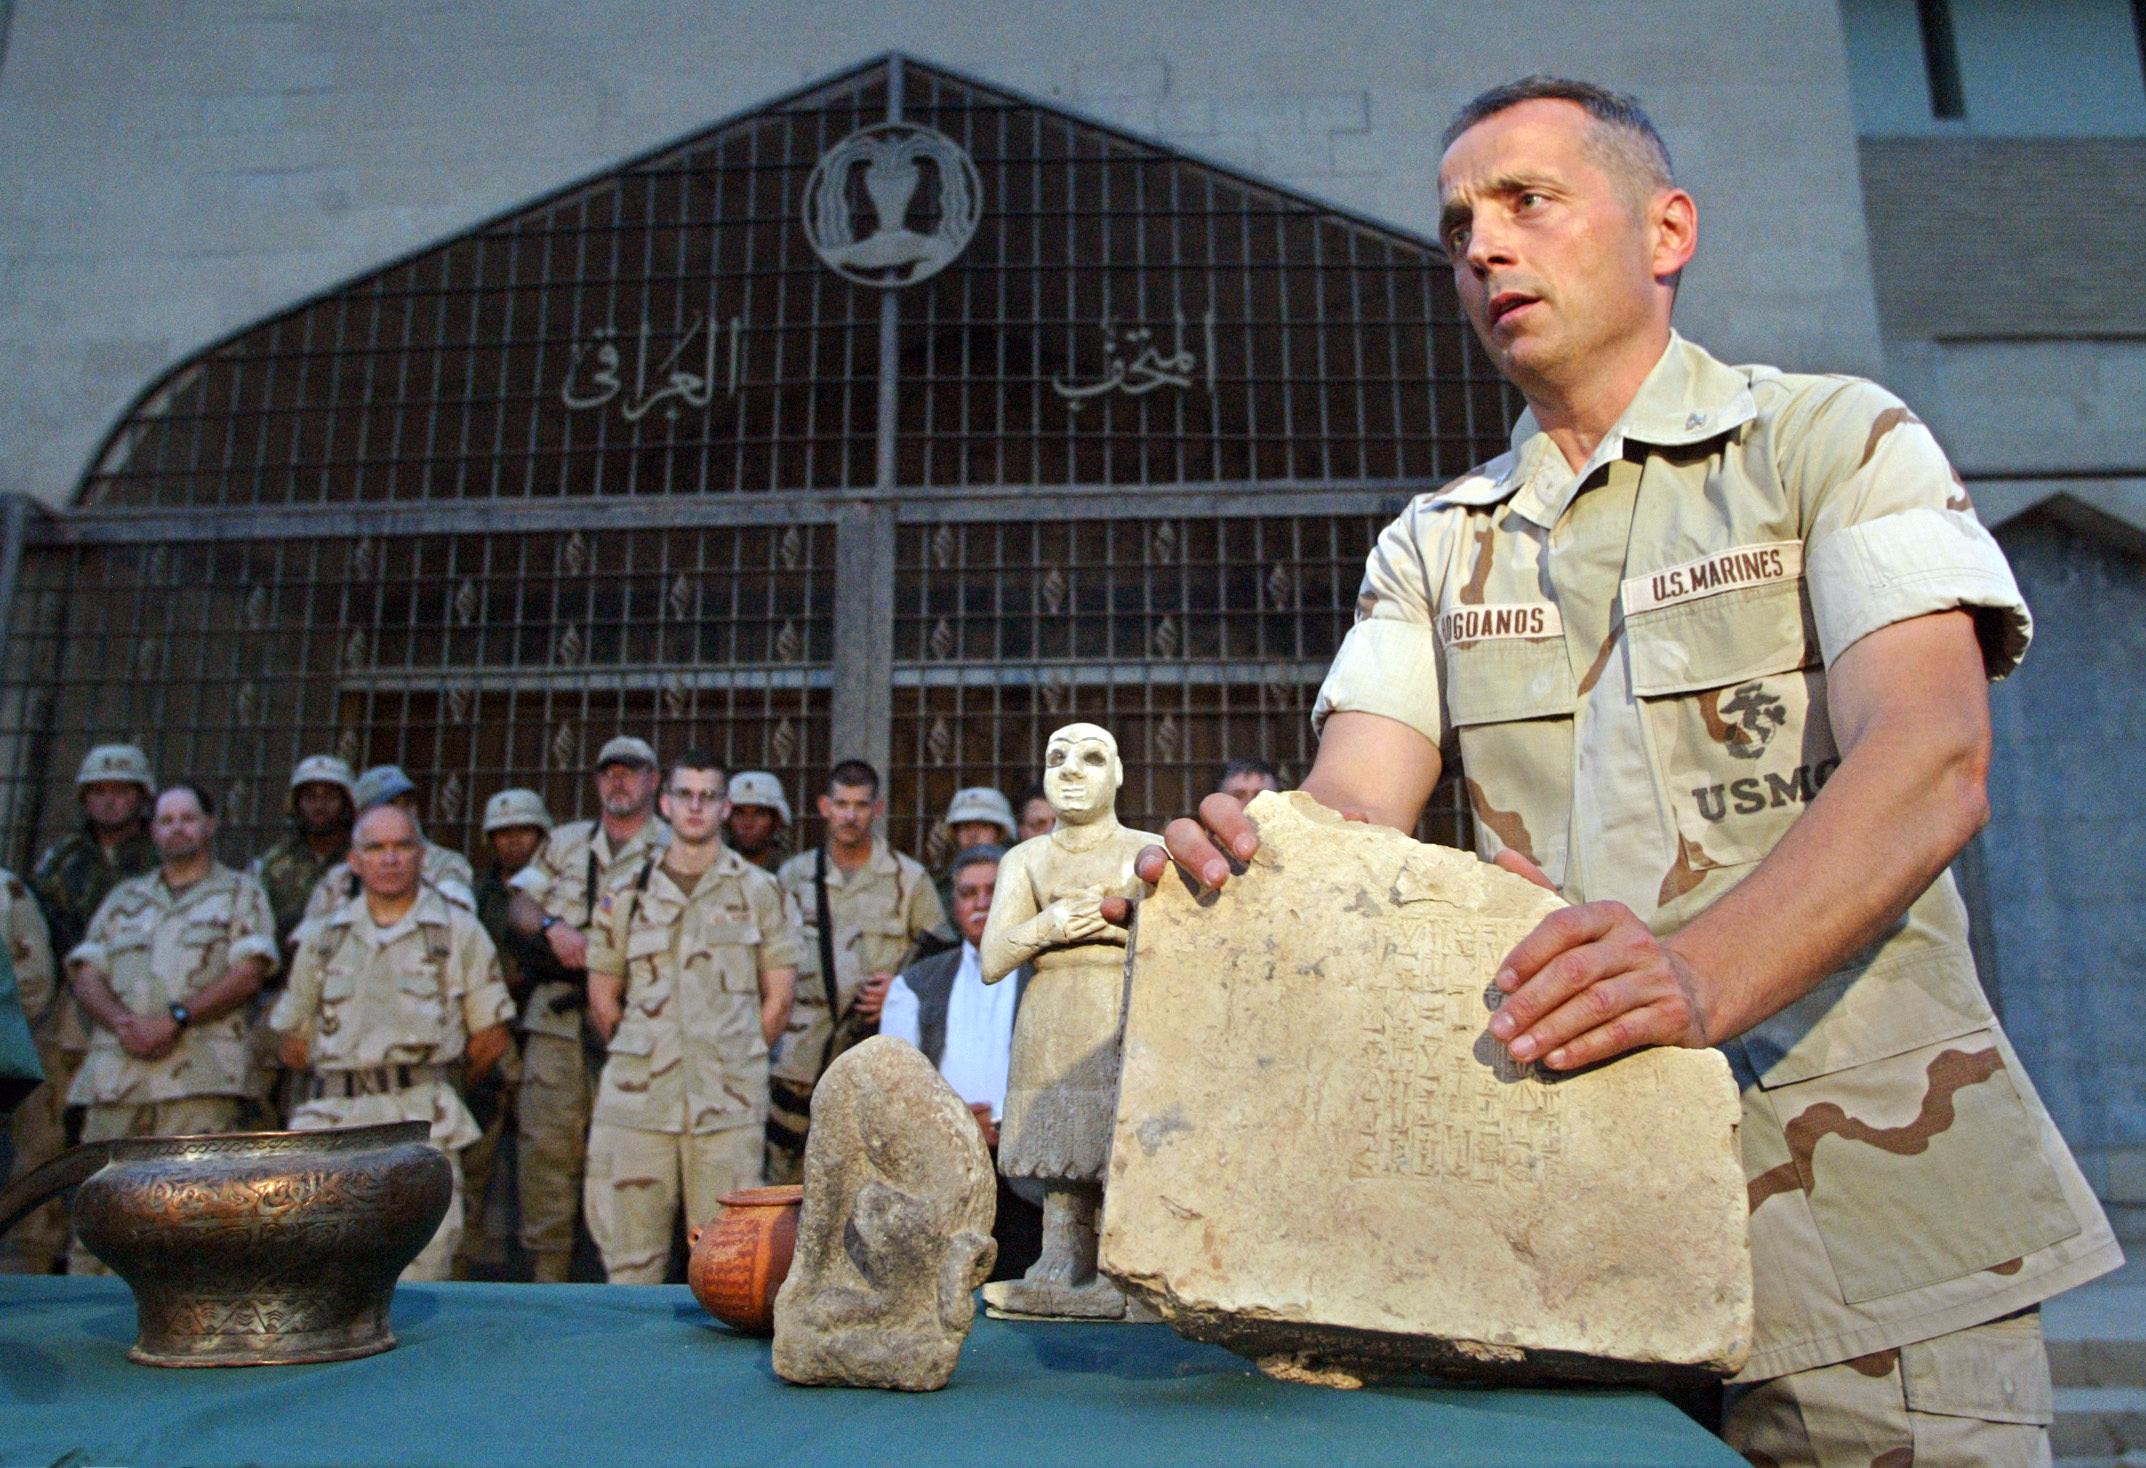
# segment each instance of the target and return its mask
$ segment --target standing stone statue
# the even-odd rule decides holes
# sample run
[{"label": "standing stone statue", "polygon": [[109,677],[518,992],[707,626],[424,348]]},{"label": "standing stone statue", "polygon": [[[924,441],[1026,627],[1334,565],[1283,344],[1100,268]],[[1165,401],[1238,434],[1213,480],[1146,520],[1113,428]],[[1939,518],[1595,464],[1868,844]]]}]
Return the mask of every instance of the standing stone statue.
[{"label": "standing stone statue", "polygon": [[1046,746],[1044,788],[1058,821],[1054,831],[1016,846],[1004,859],[981,947],[982,978],[992,984],[1029,962],[1035,966],[1015,1028],[1001,1138],[1000,1169],[1008,1178],[1037,1180],[1044,1188],[1043,1250],[1024,1278],[986,1286],[986,1302],[1008,1314],[1109,1319],[1127,1315],[1126,1297],[1097,1271],[1097,1234],[1103,1194],[1102,1180],[1116,1111],[1127,930],[1101,916],[1106,897],[1134,898],[1145,890],[1131,868],[1136,854],[1163,838],[1120,826],[1114,808],[1123,772],[1114,736],[1094,724],[1074,723],[1053,732]]},{"label": "standing stone statue", "polygon": [[988,1274],[997,1250],[992,1236],[996,1191],[989,1155],[971,1112],[920,1051],[905,1041],[879,1035],[834,1060],[816,1086],[794,1260],[774,1303],[773,1366],[782,1379],[801,1385],[850,1385],[930,1392],[946,1385],[974,1318],[974,1289]]}]

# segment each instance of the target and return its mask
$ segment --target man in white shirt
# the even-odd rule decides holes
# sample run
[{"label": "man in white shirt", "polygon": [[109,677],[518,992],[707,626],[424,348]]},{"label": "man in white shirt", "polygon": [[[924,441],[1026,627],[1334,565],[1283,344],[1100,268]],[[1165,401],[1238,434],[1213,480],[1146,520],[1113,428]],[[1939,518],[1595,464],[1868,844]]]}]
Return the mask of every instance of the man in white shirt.
[{"label": "man in white shirt", "polygon": [[[1009,981],[987,986],[982,982],[978,947],[992,903],[1002,847],[982,844],[960,852],[951,869],[953,919],[962,939],[961,947],[918,960],[890,984],[881,1016],[879,1033],[915,1044],[970,1107],[995,1154],[1004,1104],[1015,1016],[1032,971],[1025,965]],[[1001,1247],[992,1278],[1019,1278],[1040,1248],[1040,1212],[1036,1203],[1011,1191],[1002,1177],[995,1234]]]},{"label": "man in white shirt", "polygon": [[981,978],[978,946],[990,909],[1002,847],[979,844],[959,853],[951,870],[954,921],[963,941],[960,948],[922,959],[903,972],[890,985],[881,1017],[880,1034],[907,1040],[924,1052],[959,1096],[969,1104],[994,1147],[1004,1103],[1015,1014],[1028,977],[1026,968],[1017,974],[1015,984],[984,985]]}]

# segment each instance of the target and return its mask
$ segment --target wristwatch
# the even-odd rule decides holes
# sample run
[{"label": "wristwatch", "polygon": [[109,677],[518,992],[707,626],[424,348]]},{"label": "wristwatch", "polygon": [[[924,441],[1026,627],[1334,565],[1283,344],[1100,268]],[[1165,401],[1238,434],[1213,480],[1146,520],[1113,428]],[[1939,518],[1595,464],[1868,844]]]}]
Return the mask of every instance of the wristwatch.
[{"label": "wristwatch", "polygon": [[539,933],[547,933],[551,928],[562,920],[555,914],[547,914],[539,921]]},{"label": "wristwatch", "polygon": [[170,1016],[177,1026],[182,1030],[186,1029],[190,1024],[192,1017],[190,1009],[182,1003],[174,1002],[168,1006]]}]

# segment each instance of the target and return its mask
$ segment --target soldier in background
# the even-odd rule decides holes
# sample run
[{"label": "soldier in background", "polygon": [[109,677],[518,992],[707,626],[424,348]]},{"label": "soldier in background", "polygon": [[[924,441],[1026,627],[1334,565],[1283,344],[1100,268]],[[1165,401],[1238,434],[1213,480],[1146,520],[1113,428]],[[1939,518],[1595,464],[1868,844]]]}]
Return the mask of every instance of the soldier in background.
[{"label": "soldier in background", "polygon": [[660,801],[673,841],[607,881],[589,951],[590,1021],[609,1044],[589,1140],[585,1207],[611,1283],[661,1283],[681,1202],[689,1226],[713,1219],[722,1193],[760,1182],[767,1110],[768,1048],[788,1026],[800,947],[787,902],[775,879],[722,846],[726,780],[715,758],[697,752],[678,759]]},{"label": "soldier in background", "polygon": [[[949,867],[934,883],[943,909],[951,912],[953,907],[953,877],[951,861],[962,853],[983,846],[1004,847],[1014,843],[1016,822],[1012,807],[1000,791],[989,787],[969,787],[955,791],[943,820],[949,836]],[[952,951],[959,943],[950,943],[943,951]]]},{"label": "soldier in background", "polygon": [[[421,881],[437,889],[447,901],[468,911],[474,911],[474,870],[465,856],[424,838],[414,782],[397,764],[373,766],[358,777],[353,790],[357,815],[386,804],[403,811],[418,828],[422,852]],[[348,861],[331,869],[313,889],[302,916],[299,930],[293,930],[292,943],[303,942],[304,929],[359,894],[362,882]]]},{"label": "soldier in background", "polygon": [[1055,830],[1057,818],[1040,781],[1036,781],[1024,790],[1018,805],[1019,822],[1016,833],[1018,842],[1049,834]]},{"label": "soldier in background", "polygon": [[351,859],[362,889],[306,932],[288,984],[271,1014],[288,1068],[308,1072],[290,1126],[298,1131],[414,1120],[429,1122],[432,1142],[448,1154],[453,1180],[450,1204],[436,1233],[401,1277],[416,1280],[448,1279],[464,1225],[464,1185],[459,1153],[481,1135],[458,1091],[458,1083],[476,1083],[512,1048],[508,1025],[512,1012],[493,947],[475,917],[421,879],[423,843],[415,821],[401,808],[383,804],[360,814]]},{"label": "soldier in background", "polygon": [[[296,947],[295,933],[310,899],[325,877],[347,858],[355,809],[355,778],[348,764],[332,754],[307,755],[294,768],[288,785],[292,828],[285,838],[253,861],[248,870],[267,894],[275,918],[278,953],[286,956]],[[288,1079],[277,1058],[277,1040],[266,1019],[281,984],[271,978],[249,1002],[249,1127],[272,1130],[284,1127],[291,1102]]]},{"label": "soldier in background", "polygon": [[511,930],[545,943],[564,977],[535,983],[522,1007],[523,1069],[517,1120],[517,1161],[522,1245],[530,1255],[536,1282],[567,1281],[580,1205],[588,1135],[603,1051],[585,1026],[587,949],[604,881],[620,870],[636,870],[651,850],[667,845],[671,831],[653,812],[660,773],[653,748],[641,739],[619,735],[600,749],[594,775],[601,812],[600,820],[571,822],[554,830],[536,856],[513,880],[508,919]]},{"label": "soldier in background", "polygon": [[249,870],[267,892],[275,918],[279,952],[287,950],[310,897],[325,876],[347,858],[356,807],[355,778],[348,763],[333,755],[315,754],[298,761],[291,776],[288,790],[293,829],[285,838],[256,859]]},{"label": "soldier in background", "polygon": [[[11,873],[0,868],[0,941],[6,942],[22,1010],[47,1079],[27,1096],[8,1119],[12,1165],[9,1181],[64,1151],[65,1082],[56,1079],[66,1067],[58,1042],[57,1026],[64,996],[60,990],[47,925],[27,887]],[[54,1273],[64,1255],[67,1235],[66,1203],[55,1198],[0,1237],[0,1273]]]},{"label": "soldier in background", "polygon": [[[553,829],[553,820],[539,793],[524,787],[498,791],[486,802],[483,829],[493,859],[478,876],[474,889],[478,921],[494,944],[509,997],[519,1003],[538,972],[562,976],[543,941],[525,937],[512,931],[507,913],[513,893],[510,880],[528,865]],[[521,1070],[519,1050],[511,1046],[494,1067],[465,1087],[464,1098],[482,1135],[462,1152],[469,1220],[452,1268],[455,1278],[471,1278],[480,1257],[504,1266],[506,1254],[505,1224],[510,1214],[503,1196],[498,1207],[488,1206],[501,1140],[511,1125]]]},{"label": "soldier in background", "polygon": [[1241,804],[1249,803],[1258,793],[1282,790],[1282,782],[1277,768],[1265,759],[1247,757],[1229,759],[1221,768],[1216,787],[1217,792],[1229,795]]},{"label": "soldier in background", "polygon": [[[54,954],[62,958],[84,939],[96,908],[120,881],[156,871],[159,857],[148,833],[150,804],[156,791],[147,755],[132,744],[112,744],[93,747],[84,758],[76,777],[77,794],[84,816],[83,827],[49,847],[34,868],[30,884],[44,914]],[[47,1072],[64,1098],[89,1043],[88,1027],[78,1002],[63,988],[52,1023],[60,1069]],[[80,1130],[79,1112],[67,1118],[70,1141]]]},{"label": "soldier in background", "polygon": [[[85,1106],[84,1141],[230,1131],[238,1125],[247,1077],[246,1002],[276,965],[272,915],[264,892],[253,878],[220,865],[212,853],[216,826],[212,798],[197,787],[175,783],[155,801],[151,833],[162,862],[160,871],[121,882],[98,908],[85,939],[67,955],[72,987],[93,1023],[88,1053],[70,1088],[69,1102]],[[108,1272],[77,1240],[69,1261],[70,1273]]]},{"label": "soldier in background", "polygon": [[755,770],[737,773],[730,781],[730,815],[725,827],[729,848],[752,864],[772,874],[778,871],[786,855],[786,836],[792,817],[781,782],[772,772]]},{"label": "soldier in background", "polygon": [[797,997],[788,1030],[775,1052],[771,1075],[767,1173],[770,1183],[796,1182],[801,1176],[811,1094],[828,1061],[842,1049],[874,1032],[887,988],[922,936],[933,934],[942,945],[951,943],[945,912],[926,869],[910,857],[895,852],[874,829],[884,810],[878,773],[865,761],[852,759],[837,764],[817,805],[828,835],[825,846],[787,860],[777,875],[803,926],[803,951]]}]

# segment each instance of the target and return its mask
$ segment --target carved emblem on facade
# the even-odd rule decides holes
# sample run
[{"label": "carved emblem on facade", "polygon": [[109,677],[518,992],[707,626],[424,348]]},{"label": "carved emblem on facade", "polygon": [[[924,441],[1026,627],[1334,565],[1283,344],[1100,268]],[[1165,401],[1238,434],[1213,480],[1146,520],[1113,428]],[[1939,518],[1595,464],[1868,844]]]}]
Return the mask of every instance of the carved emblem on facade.
[{"label": "carved emblem on facade", "polygon": [[864,128],[836,144],[818,162],[808,180],[804,200],[804,227],[813,249],[830,268],[853,282],[882,289],[912,285],[941,271],[959,255],[974,235],[980,213],[981,181],[973,160],[956,142],[935,130],[905,123],[887,123]]}]

